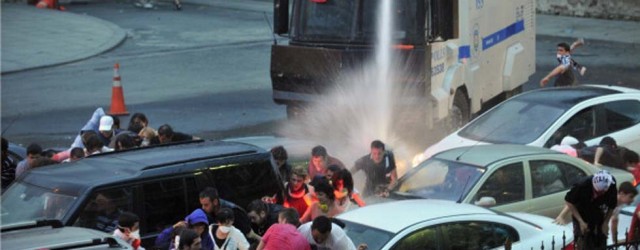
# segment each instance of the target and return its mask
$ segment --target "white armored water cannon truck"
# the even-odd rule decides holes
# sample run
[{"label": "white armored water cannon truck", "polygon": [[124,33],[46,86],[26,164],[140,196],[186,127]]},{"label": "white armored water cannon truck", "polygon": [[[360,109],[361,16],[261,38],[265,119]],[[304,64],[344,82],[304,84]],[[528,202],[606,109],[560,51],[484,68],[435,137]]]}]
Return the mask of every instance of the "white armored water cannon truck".
[{"label": "white armored water cannon truck", "polygon": [[[406,60],[412,75],[412,84],[418,85],[419,93],[426,101],[420,104],[426,112],[426,126],[431,127],[435,122],[450,121],[456,127],[465,124],[472,115],[522,91],[522,86],[535,71],[535,0],[490,1],[484,0],[393,0],[394,15],[396,25],[393,31],[396,51]],[[295,116],[304,106],[321,99],[334,82],[330,80],[333,74],[362,63],[373,55],[379,0],[274,0],[274,33],[288,38],[286,42],[272,45],[271,74],[274,102],[286,105],[288,117]]]}]

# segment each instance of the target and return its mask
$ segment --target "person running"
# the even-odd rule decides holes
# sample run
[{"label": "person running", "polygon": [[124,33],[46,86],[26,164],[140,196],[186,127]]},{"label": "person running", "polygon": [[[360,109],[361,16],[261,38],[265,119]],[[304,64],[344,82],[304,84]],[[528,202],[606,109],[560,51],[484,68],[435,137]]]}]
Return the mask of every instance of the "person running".
[{"label": "person running", "polygon": [[571,56],[571,51],[576,48],[583,45],[583,40],[579,40],[570,45],[566,43],[561,43],[557,44],[557,59],[559,63],[551,72],[540,81],[540,86],[545,87],[548,83],[550,79],[557,76],[553,86],[572,86],[577,84],[577,82],[574,74],[572,68],[577,69],[582,76],[586,70],[586,67],[583,66],[574,61]]},{"label": "person running", "polygon": [[379,190],[383,187],[386,188],[393,185],[397,179],[396,165],[394,156],[392,152],[385,150],[385,144],[379,140],[375,140],[371,142],[370,149],[370,153],[357,160],[351,173],[355,173],[360,170],[364,171],[366,177],[366,181],[363,193],[363,196],[366,197],[375,194],[382,194],[386,193],[386,190]]}]

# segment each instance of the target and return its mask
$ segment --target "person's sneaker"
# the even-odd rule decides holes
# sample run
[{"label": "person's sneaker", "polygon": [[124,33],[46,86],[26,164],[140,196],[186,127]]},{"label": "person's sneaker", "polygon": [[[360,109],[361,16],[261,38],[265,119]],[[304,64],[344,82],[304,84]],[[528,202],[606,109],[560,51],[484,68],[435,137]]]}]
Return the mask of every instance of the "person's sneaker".
[{"label": "person's sneaker", "polygon": [[587,68],[583,66],[580,70],[580,74],[582,77],[585,73],[587,69]]}]

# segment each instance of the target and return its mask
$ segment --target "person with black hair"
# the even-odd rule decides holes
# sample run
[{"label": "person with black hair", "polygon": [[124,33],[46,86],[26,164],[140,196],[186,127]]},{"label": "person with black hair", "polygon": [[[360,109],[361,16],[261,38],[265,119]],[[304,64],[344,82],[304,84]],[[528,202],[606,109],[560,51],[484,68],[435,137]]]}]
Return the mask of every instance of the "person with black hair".
[{"label": "person with black hair", "polygon": [[360,170],[364,171],[366,178],[365,186],[363,192],[363,196],[366,197],[375,194],[385,194],[388,186],[393,186],[397,178],[396,165],[394,156],[392,152],[385,149],[385,144],[379,140],[375,140],[371,142],[370,149],[370,153],[362,157],[356,161],[351,173],[355,173]]},{"label": "person with black hair", "polygon": [[287,162],[288,158],[288,154],[284,147],[280,145],[279,146],[273,147],[270,151],[273,158],[278,168],[280,176],[283,182],[286,183],[289,179],[291,175],[292,170],[292,166]]},{"label": "person with black hair", "polygon": [[318,182],[314,184],[315,193],[317,197],[317,201],[314,201],[307,209],[300,219],[300,223],[305,223],[314,219],[319,216],[333,217],[337,215],[341,212],[335,205],[335,196],[333,187],[329,184],[327,180],[323,179],[318,179]]},{"label": "person with black hair", "polygon": [[140,249],[145,250],[141,246],[141,240],[139,232],[139,223],[140,219],[136,214],[129,212],[124,212],[119,215],[117,228],[114,231],[112,235],[119,238],[130,244],[134,249]]},{"label": "person with black hair", "polygon": [[260,236],[254,233],[251,227],[250,221],[245,210],[239,206],[229,201],[220,198],[217,189],[212,187],[207,187],[201,191],[199,195],[199,200],[202,207],[200,208],[206,213],[210,223],[216,223],[217,219],[216,217],[219,210],[223,208],[228,208],[233,210],[234,220],[234,227],[240,230],[244,234],[246,238],[256,242],[260,240]]},{"label": "person with black hair", "polygon": [[198,138],[184,133],[178,132],[173,131],[172,127],[168,124],[164,124],[159,127],[157,132],[159,141],[162,144],[166,143],[179,142],[200,139]]},{"label": "person with black hair", "polygon": [[276,204],[266,203],[260,199],[256,199],[250,203],[247,207],[247,215],[251,222],[251,226],[253,231],[259,236],[263,236],[269,227],[274,224],[278,223],[278,216],[279,212],[283,209],[283,205]]},{"label": "person with black hair", "polygon": [[570,53],[574,49],[582,45],[584,41],[579,40],[570,45],[564,42],[557,44],[557,55],[558,65],[546,76],[540,81],[540,86],[544,88],[551,78],[557,76],[553,86],[571,86],[577,84],[576,78],[573,72],[573,68],[578,69],[581,75],[583,75],[587,68],[575,62],[572,58]]},{"label": "person with black hair", "polygon": [[325,176],[328,166],[335,165],[341,166],[339,167],[344,169],[344,164],[338,159],[329,155],[325,147],[320,145],[313,147],[311,154],[311,158],[308,165],[308,176],[312,179],[318,175]]},{"label": "person with black hair", "polygon": [[228,208],[220,208],[216,213],[216,223],[209,226],[209,231],[214,242],[213,250],[246,250],[250,247],[249,243],[242,232],[233,226],[234,220],[234,213],[232,209]]},{"label": "person with black hair", "polygon": [[198,250],[202,249],[201,241],[202,243],[202,241],[200,237],[197,232],[192,229],[189,229],[185,228],[181,230],[180,231],[176,238],[178,243],[174,245],[176,245],[178,250]]},{"label": "person with black hair", "polygon": [[356,248],[354,244],[341,227],[332,222],[327,216],[318,216],[311,222],[301,225],[297,230],[306,238],[310,245],[316,249],[330,249],[351,250],[355,250]]},{"label": "person with black hair", "polygon": [[350,172],[346,169],[341,169],[334,174],[331,183],[334,189],[335,200],[335,204],[338,209],[342,212],[348,211],[352,202],[354,202],[360,207],[367,205],[364,201],[360,196],[359,192],[354,188],[353,178]]},{"label": "person with black hair", "polygon": [[41,157],[43,151],[41,146],[40,145],[35,143],[31,143],[27,148],[27,157],[23,160],[18,163],[16,169],[15,176],[18,177],[28,170],[29,170],[35,159]]}]

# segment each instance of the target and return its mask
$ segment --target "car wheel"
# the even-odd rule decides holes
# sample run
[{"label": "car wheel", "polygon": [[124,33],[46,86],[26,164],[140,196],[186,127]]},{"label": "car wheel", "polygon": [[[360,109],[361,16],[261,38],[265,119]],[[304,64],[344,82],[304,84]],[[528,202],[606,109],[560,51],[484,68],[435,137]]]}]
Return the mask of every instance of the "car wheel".
[{"label": "car wheel", "polygon": [[463,91],[457,90],[454,98],[453,105],[451,109],[448,127],[449,131],[454,131],[460,128],[469,122],[470,116],[470,110],[469,101]]}]

